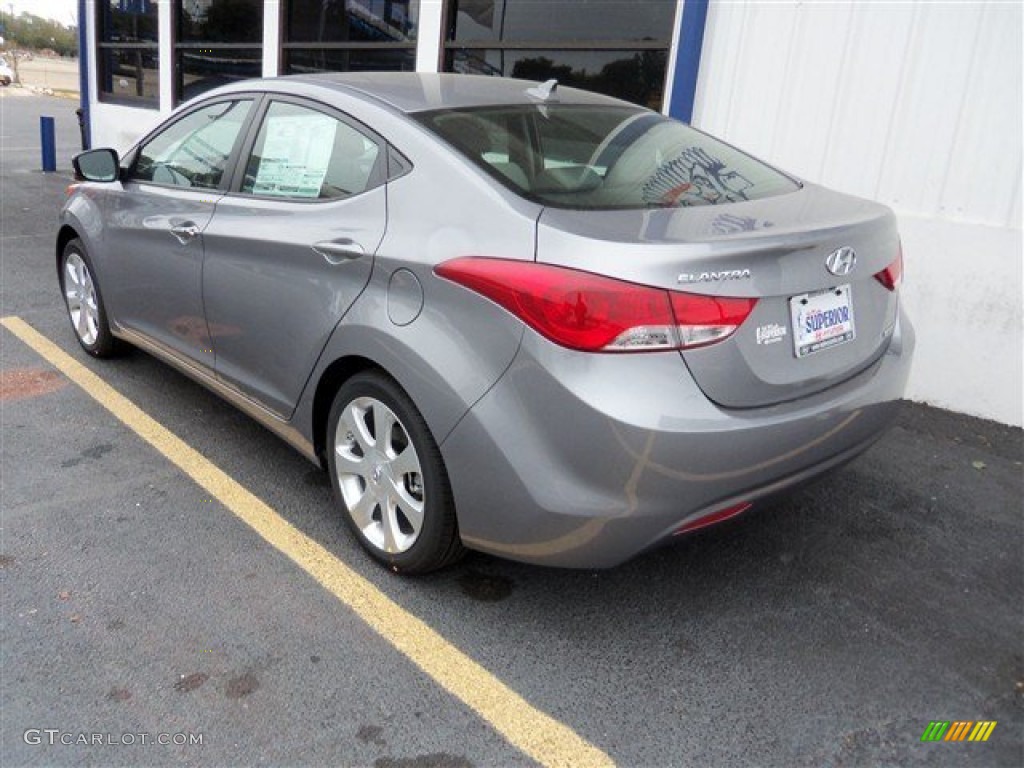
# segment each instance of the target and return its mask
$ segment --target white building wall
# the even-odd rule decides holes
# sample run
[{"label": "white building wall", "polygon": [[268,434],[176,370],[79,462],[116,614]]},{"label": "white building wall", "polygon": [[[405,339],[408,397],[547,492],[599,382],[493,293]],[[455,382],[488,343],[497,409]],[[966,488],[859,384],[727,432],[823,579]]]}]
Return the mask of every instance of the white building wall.
[{"label": "white building wall", "polygon": [[1022,424],[1022,188],[1022,5],[1016,2],[956,3],[711,3],[692,122],[806,179],[890,205],[899,215],[905,255],[903,298],[918,331],[918,347],[908,393],[912,399],[1016,425]]}]

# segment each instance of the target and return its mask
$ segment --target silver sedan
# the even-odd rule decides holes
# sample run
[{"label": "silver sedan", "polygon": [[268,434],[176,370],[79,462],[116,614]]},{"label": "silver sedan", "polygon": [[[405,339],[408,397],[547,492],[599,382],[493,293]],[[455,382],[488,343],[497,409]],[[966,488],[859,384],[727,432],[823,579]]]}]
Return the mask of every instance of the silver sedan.
[{"label": "silver sedan", "polygon": [[886,207],[797,180],[702,132],[632,104],[550,83],[440,74],[369,73],[290,77],[233,84],[184,105],[124,154],[97,148],[74,159],[79,182],[61,211],[55,262],[74,333],[87,354],[108,358],[130,345],[154,354],[241,408],[329,472],[340,513],[369,554],[398,572],[421,573],[454,561],[466,547],[534,563],[576,567],[611,567],[649,548],[743,512],[770,495],[841,464],[868,448],[893,420],[909,370],[914,335],[898,304],[902,257],[894,216]]}]

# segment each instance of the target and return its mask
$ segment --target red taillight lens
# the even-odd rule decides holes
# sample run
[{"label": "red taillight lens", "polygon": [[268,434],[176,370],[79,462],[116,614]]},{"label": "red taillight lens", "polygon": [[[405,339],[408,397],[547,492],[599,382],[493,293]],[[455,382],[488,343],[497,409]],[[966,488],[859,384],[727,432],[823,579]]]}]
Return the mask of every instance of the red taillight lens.
[{"label": "red taillight lens", "polygon": [[724,299],[677,293],[561,267],[526,262],[476,257],[464,257],[447,262],[434,269],[438,275],[477,292],[501,305],[539,333],[558,344],[575,350],[616,352],[653,351],[704,345],[725,338],[747,317],[757,300],[751,299]]},{"label": "red taillight lens", "polygon": [[734,298],[712,297],[676,292],[669,292],[683,347],[695,347],[713,343],[728,337],[742,324],[752,311],[757,300],[748,298]]},{"label": "red taillight lens", "polygon": [[895,291],[902,279],[903,273],[903,262],[902,247],[900,246],[896,259],[884,269],[873,276],[890,291]]}]

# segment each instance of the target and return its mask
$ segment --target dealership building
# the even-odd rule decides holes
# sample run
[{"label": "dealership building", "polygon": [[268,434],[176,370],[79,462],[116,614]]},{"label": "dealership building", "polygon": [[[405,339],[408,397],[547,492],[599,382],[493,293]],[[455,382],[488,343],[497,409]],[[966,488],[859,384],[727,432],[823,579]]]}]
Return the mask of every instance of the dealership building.
[{"label": "dealership building", "polygon": [[92,145],[125,148],[179,104],[223,83],[245,78],[331,71],[441,71],[547,80],[607,93],[683,119],[803,178],[890,205],[899,217],[906,263],[903,297],[918,329],[919,345],[908,393],[914,399],[1016,425],[1022,424],[1022,160],[1022,7],[1020,3],[709,2],[705,0],[78,0],[83,64],[81,88],[86,134]]}]

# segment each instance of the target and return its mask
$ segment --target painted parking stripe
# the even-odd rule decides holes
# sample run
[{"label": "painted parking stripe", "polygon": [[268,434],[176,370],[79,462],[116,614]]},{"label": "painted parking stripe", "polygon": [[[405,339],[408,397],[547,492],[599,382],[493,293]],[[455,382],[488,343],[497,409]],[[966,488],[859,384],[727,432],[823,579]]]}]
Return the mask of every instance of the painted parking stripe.
[{"label": "painted parking stripe", "polygon": [[366,623],[443,688],[473,710],[513,746],[544,766],[614,766],[611,758],[568,727],[533,706],[497,678],[414,615],[400,607],[375,586],[276,513],[270,507],[87,368],[17,316],[1,318],[0,323],[202,487],[233,514],[355,612]]}]

